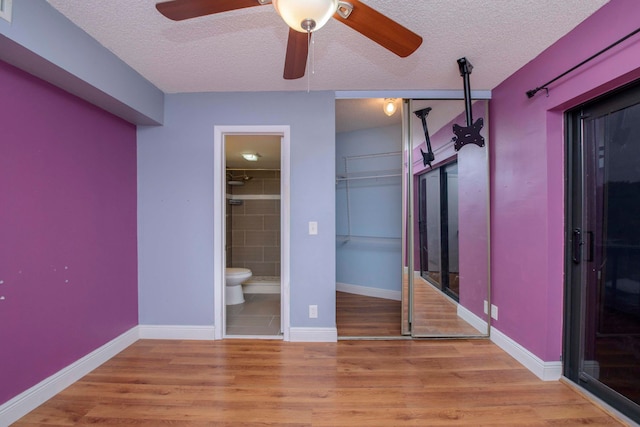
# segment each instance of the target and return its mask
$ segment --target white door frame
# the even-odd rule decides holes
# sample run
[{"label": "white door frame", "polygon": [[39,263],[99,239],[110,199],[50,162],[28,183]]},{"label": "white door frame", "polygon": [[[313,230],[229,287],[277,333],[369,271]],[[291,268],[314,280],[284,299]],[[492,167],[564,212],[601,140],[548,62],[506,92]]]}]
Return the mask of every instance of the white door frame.
[{"label": "white door frame", "polygon": [[225,152],[224,141],[226,135],[281,135],[281,141],[281,276],[281,324],[284,340],[289,342],[290,324],[290,191],[290,125],[265,126],[214,126],[214,133],[214,268],[214,339],[222,339],[225,335],[226,306],[224,301],[225,241],[226,228],[224,224],[224,214],[226,205],[225,172]]}]

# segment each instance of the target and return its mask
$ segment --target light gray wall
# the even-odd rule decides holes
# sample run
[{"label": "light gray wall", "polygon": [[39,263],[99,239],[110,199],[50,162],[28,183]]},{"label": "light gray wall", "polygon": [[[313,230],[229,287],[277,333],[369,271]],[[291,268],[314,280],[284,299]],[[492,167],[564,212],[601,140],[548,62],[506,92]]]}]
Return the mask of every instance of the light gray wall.
[{"label": "light gray wall", "polygon": [[[291,327],[335,327],[335,104],[333,92],[291,93],[234,93],[178,94],[166,96],[164,127],[138,127],[138,189],[139,309],[141,324],[213,325],[213,260],[213,217],[220,212],[213,199],[214,126],[263,125],[289,125],[291,130],[290,174],[291,220]],[[319,235],[308,236],[308,221],[318,221]],[[309,304],[318,304],[318,319],[308,319]]]},{"label": "light gray wall", "polygon": [[[336,186],[336,226],[338,237],[336,248],[336,281],[340,283],[397,291],[401,290],[401,270],[402,185],[401,176],[385,178],[352,180],[348,181],[349,191],[349,216],[347,212],[347,182],[339,181]],[[336,170],[338,175],[343,175],[345,167],[344,158],[349,157],[381,153],[400,152],[402,143],[402,134],[401,125],[396,125],[341,133],[336,136]],[[354,159],[349,160],[348,171],[355,176],[366,176],[388,174],[391,169],[400,173],[402,156],[396,156]],[[346,240],[341,236],[348,234],[348,215],[350,220],[352,238]]]}]

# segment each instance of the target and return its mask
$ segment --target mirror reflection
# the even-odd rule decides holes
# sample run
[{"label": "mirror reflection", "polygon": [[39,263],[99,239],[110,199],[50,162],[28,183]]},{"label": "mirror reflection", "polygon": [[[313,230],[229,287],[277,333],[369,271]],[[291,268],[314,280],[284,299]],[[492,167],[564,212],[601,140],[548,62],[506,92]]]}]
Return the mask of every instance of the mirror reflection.
[{"label": "mirror reflection", "polygon": [[[455,151],[456,136],[453,131],[453,125],[466,126],[464,100],[414,100],[406,104],[409,111],[408,149],[412,161],[405,172],[411,184],[409,192],[412,200],[405,200],[412,212],[411,229],[411,250],[406,262],[413,270],[403,304],[410,306],[406,328],[414,337],[487,335],[487,316],[484,311],[488,300],[488,166],[486,129],[480,130],[485,142],[483,147],[473,144],[464,145],[459,151]],[[473,102],[474,121],[485,116],[487,101]],[[428,111],[426,116],[414,113]]]},{"label": "mirror reflection", "polygon": [[[464,100],[398,100],[398,111],[392,116],[383,115],[384,99],[338,100],[336,104],[336,283],[336,316],[339,337],[447,337],[484,336],[488,334],[485,304],[489,305],[488,254],[488,185],[487,128],[480,131],[486,142],[483,147],[471,144],[455,151],[453,125],[466,126]],[[487,109],[487,101],[473,102],[473,119],[484,118]],[[428,111],[427,115],[415,115],[420,110]],[[425,135],[424,123],[429,130]]]}]

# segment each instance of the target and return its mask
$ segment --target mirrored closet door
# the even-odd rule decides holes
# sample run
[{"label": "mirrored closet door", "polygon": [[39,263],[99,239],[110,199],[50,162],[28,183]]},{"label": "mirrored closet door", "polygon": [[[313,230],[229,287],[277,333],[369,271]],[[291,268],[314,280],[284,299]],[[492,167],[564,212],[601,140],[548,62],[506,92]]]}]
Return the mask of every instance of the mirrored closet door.
[{"label": "mirrored closet door", "polygon": [[[475,337],[488,336],[489,279],[489,181],[487,112],[488,100],[478,100],[472,104],[472,122],[484,124],[471,129],[477,135],[456,134],[467,128],[465,101],[461,99],[396,100],[397,113],[388,116],[382,112],[387,99],[341,99],[336,102],[336,319],[339,338]],[[482,144],[470,143],[456,149],[458,139],[476,141]]]}]

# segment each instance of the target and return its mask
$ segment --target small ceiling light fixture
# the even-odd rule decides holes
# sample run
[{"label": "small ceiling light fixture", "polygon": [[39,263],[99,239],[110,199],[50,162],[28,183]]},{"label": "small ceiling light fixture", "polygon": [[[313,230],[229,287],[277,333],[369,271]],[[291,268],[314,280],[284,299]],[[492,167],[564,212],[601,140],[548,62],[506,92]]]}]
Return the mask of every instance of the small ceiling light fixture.
[{"label": "small ceiling light fixture", "polygon": [[260,157],[259,154],[255,153],[243,153],[242,156],[245,160],[250,161],[258,161],[259,157]]},{"label": "small ceiling light fixture", "polygon": [[289,27],[299,32],[308,33],[318,30],[325,25],[338,9],[339,4],[339,0],[273,0],[273,4],[276,10]]},{"label": "small ceiling light fixture", "polygon": [[384,101],[383,105],[383,109],[386,115],[388,116],[392,116],[396,111],[396,102],[395,104],[396,99],[394,98],[385,98]]}]

